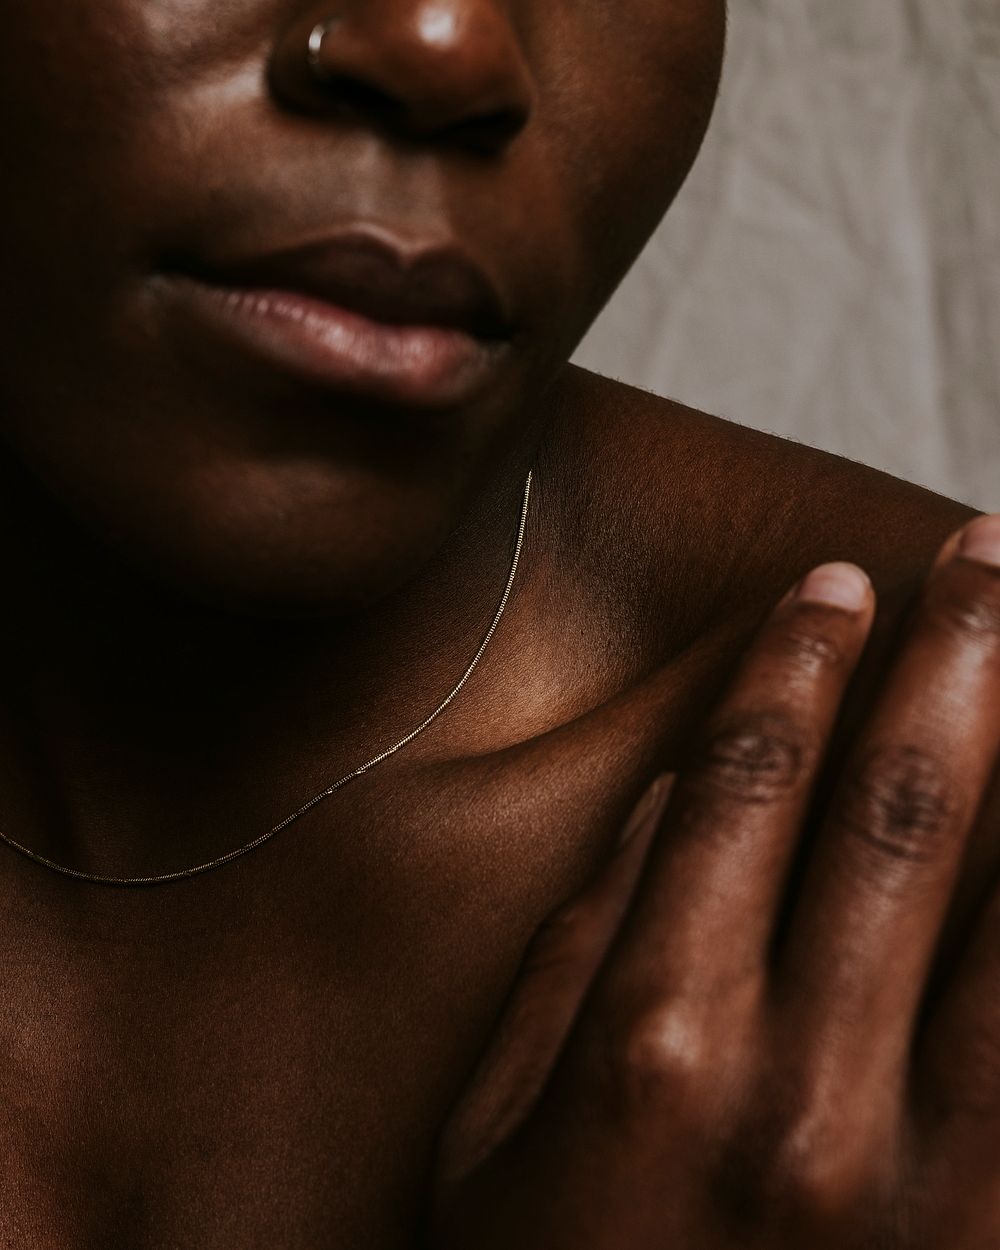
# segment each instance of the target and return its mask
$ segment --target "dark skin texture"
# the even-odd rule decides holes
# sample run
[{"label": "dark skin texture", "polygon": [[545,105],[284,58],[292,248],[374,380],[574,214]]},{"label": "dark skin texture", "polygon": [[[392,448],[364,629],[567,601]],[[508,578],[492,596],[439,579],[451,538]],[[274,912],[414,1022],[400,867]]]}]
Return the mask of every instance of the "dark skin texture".
[{"label": "dark skin texture", "polygon": [[[999,1234],[992,1177],[976,1164],[995,1153],[995,1041],[980,984],[1000,943],[966,938],[993,877],[993,823],[983,814],[959,887],[955,868],[995,752],[996,576],[967,559],[938,572],[902,677],[885,678],[899,616],[967,510],[873,472],[724,423],[562,364],[683,181],[708,121],[722,52],[723,6],[713,0],[372,0],[348,6],[327,85],[311,81],[302,64],[307,33],[328,7],[284,0],[10,0],[0,55],[0,155],[12,189],[3,205],[2,562],[6,577],[0,767],[3,827],[31,847],[89,872],[159,873],[201,862],[247,841],[420,720],[454,682],[484,633],[505,578],[524,473],[534,465],[537,491],[515,598],[482,667],[447,715],[403,753],[338,793],[249,858],[179,886],[120,891],[68,881],[3,850],[0,907],[5,1009],[0,1026],[0,1241],[21,1247],[467,1247],[818,1245],[982,1246]],[[373,220],[413,237],[458,238],[490,270],[515,312],[512,345],[486,394],[456,413],[377,411],[263,366],[219,358],[177,331],[170,304],[172,266],[195,253],[273,247],[355,220]],[[862,874],[828,864],[784,885],[790,848],[823,840],[800,808],[872,612],[784,605],[729,686],[762,618],[808,568],[831,559],[863,563],[878,588],[883,613],[841,742],[865,741],[861,720],[875,690],[888,690],[887,738],[938,753],[948,740],[955,798],[924,854],[928,779],[891,776],[850,828],[891,820]],[[897,1075],[949,898],[954,927],[921,1040],[927,1098],[907,1102]],[[656,773],[681,768],[666,819],[611,855],[630,807]],[[750,717],[722,754],[691,749],[725,689],[728,709]],[[778,925],[783,978],[763,996],[760,948]],[[585,888],[590,903],[542,932],[520,977],[523,952],[545,918]],[[802,737],[816,748],[788,784],[774,785],[775,766]],[[759,733],[780,691],[782,732]],[[885,1037],[862,1054],[837,1040]],[[495,1026],[513,986],[511,1026]]]}]

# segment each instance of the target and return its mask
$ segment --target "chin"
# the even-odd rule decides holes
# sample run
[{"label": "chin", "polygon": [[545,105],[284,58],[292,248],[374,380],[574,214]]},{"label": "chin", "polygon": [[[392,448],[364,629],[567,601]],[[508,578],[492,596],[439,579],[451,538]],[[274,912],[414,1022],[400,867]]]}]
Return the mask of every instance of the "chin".
[{"label": "chin", "polygon": [[148,457],[141,466],[99,455],[82,464],[62,458],[29,468],[7,456],[2,467],[4,524],[21,535],[12,554],[21,561],[50,568],[51,577],[81,603],[94,603],[100,597],[126,602],[134,594],[170,609],[169,601],[194,603],[225,614],[284,620],[333,620],[355,614],[385,599],[425,567],[456,526],[462,504],[453,492],[417,473],[410,481],[345,469],[312,456],[275,463],[252,458],[204,458],[181,464],[164,458],[158,470]]},{"label": "chin", "polygon": [[5,410],[6,465],[29,510],[9,514],[23,532],[27,514],[48,528],[54,500],[71,524],[61,527],[47,553],[61,578],[68,548],[80,549],[79,565],[113,581],[120,574],[221,611],[281,619],[335,619],[359,612],[388,597],[427,566],[525,433],[522,402],[523,379],[513,368],[490,398],[438,414],[385,404],[376,406],[248,368],[223,378],[162,350],[158,336],[137,312],[131,332],[119,325],[101,336],[116,349],[75,359],[73,392],[31,374]]},{"label": "chin", "polygon": [[114,533],[100,533],[100,542],[116,547],[115,558],[147,581],[182,598],[228,614],[280,620],[338,620],[362,612],[390,596],[427,565],[452,529],[451,518],[440,512],[421,512],[396,496],[371,492],[366,500],[317,496],[305,490],[299,495],[258,494],[235,499],[232,494],[183,500],[174,523],[151,514],[125,519],[119,513]]}]

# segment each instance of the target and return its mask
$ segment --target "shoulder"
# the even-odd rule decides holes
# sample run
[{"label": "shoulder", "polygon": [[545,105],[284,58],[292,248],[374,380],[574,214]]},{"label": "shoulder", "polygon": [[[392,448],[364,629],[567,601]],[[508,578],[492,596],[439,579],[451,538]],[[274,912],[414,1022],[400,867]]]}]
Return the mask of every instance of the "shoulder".
[{"label": "shoulder", "polygon": [[671,649],[679,649],[728,624],[754,620],[812,566],[830,560],[850,560],[867,569],[885,603],[900,602],[919,584],[942,540],[975,513],[965,506],[868,467],[727,421],[579,369],[567,369],[552,395],[552,434],[542,462],[542,472],[558,473],[564,541],[573,548],[574,574],[587,582],[590,593],[608,596],[622,619],[631,618],[640,633],[651,621],[670,620]]}]

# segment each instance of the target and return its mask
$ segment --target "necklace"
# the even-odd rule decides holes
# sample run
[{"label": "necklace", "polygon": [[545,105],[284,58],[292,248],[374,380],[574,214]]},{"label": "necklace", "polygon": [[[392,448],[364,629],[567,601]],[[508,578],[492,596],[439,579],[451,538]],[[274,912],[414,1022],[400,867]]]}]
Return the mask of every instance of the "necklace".
[{"label": "necklace", "polygon": [[519,527],[512,562],[503,594],[488,630],[472,660],[453,689],[423,721],[398,741],[336,781],[254,840],[213,860],[184,870],[152,876],[120,877],[87,873],[61,865],[31,850],[0,831],[0,841],[31,860],[64,876],[87,882],[110,886],[137,887],[164,884],[190,878],[220,867],[257,849],[322,801],[355,779],[366,773],[405,747],[432,724],[456,698],[471,677],[490,644],[504,614],[513,588],[523,547],[532,488],[532,475],[530,471],[525,482]]}]

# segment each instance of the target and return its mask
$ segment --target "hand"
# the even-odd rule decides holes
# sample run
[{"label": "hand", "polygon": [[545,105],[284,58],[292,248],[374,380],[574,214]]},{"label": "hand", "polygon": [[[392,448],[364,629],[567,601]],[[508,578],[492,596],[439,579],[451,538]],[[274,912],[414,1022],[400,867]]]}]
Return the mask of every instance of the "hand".
[{"label": "hand", "polygon": [[1000,753],[1000,518],[980,518],[949,542],[931,575],[910,633],[832,786],[815,793],[836,717],[871,626],[875,597],[861,571],[843,564],[819,568],[783,600],[763,627],[723,702],[710,719],[691,767],[647,791],[612,862],[590,890],[551,919],[534,942],[496,1038],[443,1135],[429,1245],[435,1250],[711,1250],[751,1247],[773,1250],[983,1250],[1000,1245],[1000,896],[987,898],[944,982],[925,993],[963,852]]}]

